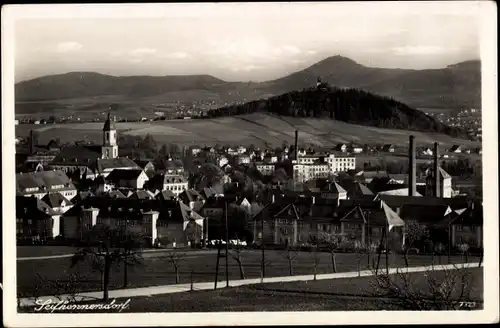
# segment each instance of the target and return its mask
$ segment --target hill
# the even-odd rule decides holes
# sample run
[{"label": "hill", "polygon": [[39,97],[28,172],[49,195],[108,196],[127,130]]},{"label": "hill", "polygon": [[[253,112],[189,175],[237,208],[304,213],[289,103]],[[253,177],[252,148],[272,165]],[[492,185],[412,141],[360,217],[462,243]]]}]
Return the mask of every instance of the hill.
[{"label": "hill", "polygon": [[[318,77],[332,85],[360,89],[391,97],[415,107],[455,108],[468,107],[481,108],[481,80],[480,61],[469,61],[448,66],[442,69],[422,70],[394,69],[367,67],[343,56],[332,56],[305,69],[282,78],[271,81],[257,83],[235,82],[227,82],[208,75],[178,76],[136,76],[120,77],[88,72],[76,72],[42,77],[17,83],[15,89],[17,102],[40,101],[58,101],[73,98],[115,96],[117,102],[128,101],[151,104],[153,100],[177,101],[178,97],[185,98],[203,99],[200,95],[210,94],[211,99],[217,99],[220,103],[249,101],[281,94],[314,86]],[[189,97],[182,96],[186,92],[191,92]]]},{"label": "hill", "polygon": [[[303,145],[309,144],[324,147],[331,147],[338,143],[348,143],[352,142],[362,144],[369,143],[392,144],[407,148],[409,131],[394,129],[389,129],[351,124],[336,120],[283,116],[279,116],[268,113],[254,113],[242,115],[199,120],[179,120],[136,123],[115,123],[119,134],[143,136],[150,134],[159,143],[177,144],[186,146],[197,145],[201,146],[218,144],[225,145],[248,145],[253,144],[258,147],[273,147],[281,146],[285,141],[293,145],[295,130],[299,130],[299,142]],[[16,126],[16,136],[28,136],[30,128],[39,131],[39,140],[42,144],[57,138],[69,142],[84,140],[99,144],[102,142],[102,123],[78,123],[80,124],[20,125]],[[432,147],[432,143],[436,141],[445,148],[457,144],[472,148],[481,147],[481,143],[452,137],[444,134],[415,131],[411,133],[416,137],[418,147],[428,146]]]},{"label": "hill", "polygon": [[91,72],[73,72],[69,73],[42,77],[27,81],[17,83],[15,87],[16,97],[16,101],[35,101],[56,100],[74,98],[104,96],[116,95],[130,97],[143,97],[152,96],[165,93],[192,90],[211,90],[226,82],[208,75],[164,76],[160,77],[152,76],[131,76],[119,77]]},{"label": "hill", "polygon": [[376,95],[361,90],[333,88],[325,84],[321,87],[305,89],[301,91],[296,91],[265,99],[250,102],[240,105],[228,106],[208,111],[209,117],[216,117],[237,115],[258,112],[270,112],[281,116],[327,118],[342,121],[348,123],[387,128],[394,128],[430,132],[444,133],[449,135],[465,137],[466,133],[456,128],[452,128],[425,114],[393,99]]},{"label": "hill", "polygon": [[445,67],[447,68],[420,70],[376,68],[364,66],[348,58],[340,56],[334,56],[319,62],[303,70],[277,80],[269,82],[267,87],[277,94],[313,86],[318,76],[325,82],[335,86],[361,89],[378,94],[390,97],[406,103],[414,107],[427,107],[448,108],[473,107],[477,108],[481,106],[481,68],[480,61],[468,61]]}]

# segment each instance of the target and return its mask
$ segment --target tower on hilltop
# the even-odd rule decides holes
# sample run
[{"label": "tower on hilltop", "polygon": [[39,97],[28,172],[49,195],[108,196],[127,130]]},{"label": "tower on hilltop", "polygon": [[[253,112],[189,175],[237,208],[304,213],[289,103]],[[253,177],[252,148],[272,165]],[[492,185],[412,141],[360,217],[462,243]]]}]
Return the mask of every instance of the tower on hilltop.
[{"label": "tower on hilltop", "polygon": [[118,156],[117,133],[114,122],[115,121],[111,119],[110,112],[108,112],[107,120],[105,122],[103,129],[103,135],[102,154],[101,159],[108,159],[117,158]]}]

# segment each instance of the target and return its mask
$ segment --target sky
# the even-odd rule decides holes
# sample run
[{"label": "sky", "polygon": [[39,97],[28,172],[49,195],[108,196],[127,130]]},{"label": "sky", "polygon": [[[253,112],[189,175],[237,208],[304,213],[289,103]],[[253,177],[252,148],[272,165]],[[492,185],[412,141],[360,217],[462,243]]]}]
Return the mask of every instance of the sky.
[{"label": "sky", "polygon": [[363,65],[375,67],[424,69],[439,68],[467,60],[480,58],[479,45],[479,15],[476,5],[450,4],[385,3],[381,4],[332,3],[292,3],[270,4],[265,3],[237,4],[171,4],[160,7],[137,6],[105,7],[64,7],[27,10],[17,16],[14,25],[16,82],[41,76],[76,71],[91,71],[114,75],[172,75],[209,74],[228,81],[260,81],[278,78],[307,67],[330,56],[339,55],[348,57]]}]

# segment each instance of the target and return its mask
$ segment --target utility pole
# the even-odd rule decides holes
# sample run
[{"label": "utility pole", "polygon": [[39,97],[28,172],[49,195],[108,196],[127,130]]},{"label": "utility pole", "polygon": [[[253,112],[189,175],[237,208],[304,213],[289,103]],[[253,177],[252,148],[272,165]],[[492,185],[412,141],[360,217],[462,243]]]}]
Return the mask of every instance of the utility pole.
[{"label": "utility pole", "polygon": [[217,287],[218,278],[219,268],[219,263],[220,259],[221,247],[219,240],[217,243],[218,252],[217,253],[216,268],[215,281],[214,288],[216,291]]},{"label": "utility pole", "polygon": [[229,279],[228,260],[229,255],[228,252],[228,226],[227,207],[227,199],[225,199],[225,230],[226,248],[226,257],[225,261],[226,267],[226,287],[229,287]]},{"label": "utility pole", "polygon": [[261,218],[261,248],[262,252],[261,267],[261,276],[262,274],[261,280],[263,280],[265,276],[265,256],[264,237],[264,220],[265,219]]}]

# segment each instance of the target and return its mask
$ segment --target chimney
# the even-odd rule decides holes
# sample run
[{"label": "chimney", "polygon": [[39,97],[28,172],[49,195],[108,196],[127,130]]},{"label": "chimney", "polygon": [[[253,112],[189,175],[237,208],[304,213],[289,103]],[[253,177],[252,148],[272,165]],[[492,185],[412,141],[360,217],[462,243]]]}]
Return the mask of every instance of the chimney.
[{"label": "chimney", "polygon": [[439,156],[439,147],[437,142],[435,142],[434,145],[434,196],[437,197],[441,197],[440,192],[440,181],[439,162],[438,164]]},{"label": "chimney", "polygon": [[295,160],[299,159],[298,158],[298,130],[295,130]]},{"label": "chimney", "polygon": [[409,192],[408,195],[411,196],[415,196],[416,194],[416,167],[415,148],[415,144],[414,139],[416,138],[412,135],[410,135],[409,140],[409,171],[408,188]]}]

